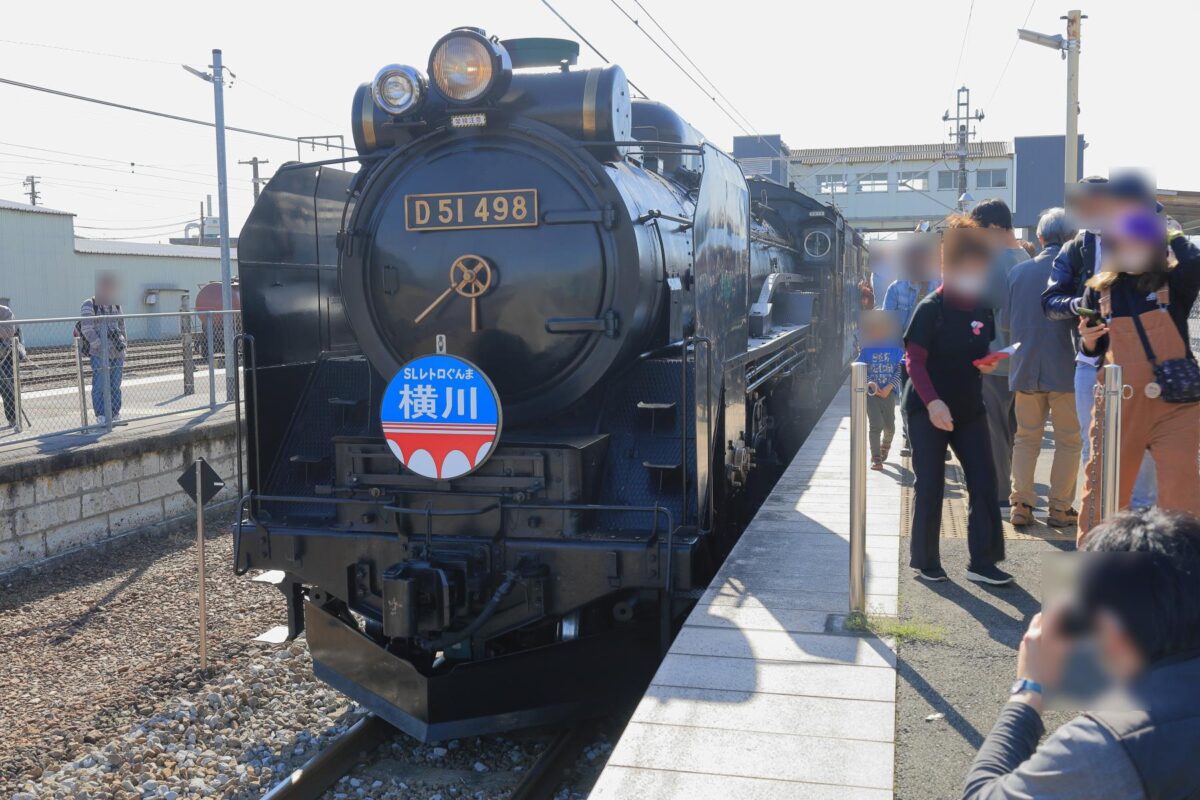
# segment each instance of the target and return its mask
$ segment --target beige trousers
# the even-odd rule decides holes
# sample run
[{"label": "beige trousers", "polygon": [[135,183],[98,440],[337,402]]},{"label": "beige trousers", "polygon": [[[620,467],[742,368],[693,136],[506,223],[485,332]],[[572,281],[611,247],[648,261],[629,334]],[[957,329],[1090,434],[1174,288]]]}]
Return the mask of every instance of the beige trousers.
[{"label": "beige trousers", "polygon": [[1012,492],[1009,502],[1015,506],[1017,502],[1032,507],[1036,506],[1037,494],[1034,488],[1034,477],[1047,419],[1051,421],[1055,446],[1053,454],[1049,494],[1049,506],[1051,510],[1065,511],[1073,506],[1082,445],[1082,439],[1073,392],[1022,392],[1015,395],[1016,430],[1012,461]]}]

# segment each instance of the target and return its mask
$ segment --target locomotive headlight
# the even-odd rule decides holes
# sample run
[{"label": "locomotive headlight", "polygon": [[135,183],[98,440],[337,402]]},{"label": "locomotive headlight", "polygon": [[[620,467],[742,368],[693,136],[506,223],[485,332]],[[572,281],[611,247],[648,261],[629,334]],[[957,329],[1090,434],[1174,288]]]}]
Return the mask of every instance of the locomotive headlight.
[{"label": "locomotive headlight", "polygon": [[431,56],[429,70],[434,83],[442,94],[452,103],[465,105],[480,101],[505,90],[511,78],[511,61],[505,48],[497,42],[489,39],[478,29],[456,29],[441,39],[435,47]]},{"label": "locomotive headlight", "polygon": [[393,64],[385,67],[378,72],[372,84],[372,94],[375,104],[386,113],[393,115],[399,115],[415,109],[422,103],[426,94],[426,84],[424,76],[416,69],[410,66]]}]

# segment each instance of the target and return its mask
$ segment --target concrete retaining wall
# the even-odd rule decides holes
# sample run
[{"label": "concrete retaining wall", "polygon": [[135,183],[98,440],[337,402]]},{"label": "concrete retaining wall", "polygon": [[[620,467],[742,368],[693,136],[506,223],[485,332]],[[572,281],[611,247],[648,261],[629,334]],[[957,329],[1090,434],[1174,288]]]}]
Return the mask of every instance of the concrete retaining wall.
[{"label": "concrete retaining wall", "polygon": [[231,419],[184,430],[128,439],[108,446],[100,442],[78,451],[62,453],[21,464],[7,464],[0,468],[0,574],[84,547],[131,534],[152,531],[166,523],[194,517],[194,505],[176,482],[184,466],[203,456],[228,483],[214,502],[232,502],[236,493],[235,428]]}]

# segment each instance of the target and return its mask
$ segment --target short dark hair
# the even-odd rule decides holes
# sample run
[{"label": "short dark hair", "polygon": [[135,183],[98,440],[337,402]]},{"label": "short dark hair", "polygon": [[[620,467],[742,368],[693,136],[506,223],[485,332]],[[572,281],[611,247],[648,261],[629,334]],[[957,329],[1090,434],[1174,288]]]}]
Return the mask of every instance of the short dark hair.
[{"label": "short dark hair", "polygon": [[1013,226],[1011,211],[1005,202],[998,198],[992,198],[981,201],[973,208],[970,215],[980,226],[986,228],[994,226],[1007,230],[1012,230]]},{"label": "short dark hair", "polygon": [[1153,663],[1169,656],[1200,653],[1200,518],[1183,512],[1169,512],[1153,508],[1116,515],[1089,532],[1085,548],[1090,553],[1133,553],[1139,556],[1136,562],[1123,561],[1114,569],[1102,569],[1095,575],[1103,584],[1092,587],[1090,605],[1094,608],[1107,608],[1115,613],[1148,660]]}]

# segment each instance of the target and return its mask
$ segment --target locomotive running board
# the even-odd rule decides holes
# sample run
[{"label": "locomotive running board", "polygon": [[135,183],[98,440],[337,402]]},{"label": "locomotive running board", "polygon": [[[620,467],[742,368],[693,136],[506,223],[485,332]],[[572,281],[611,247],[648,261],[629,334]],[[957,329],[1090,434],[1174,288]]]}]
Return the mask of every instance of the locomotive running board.
[{"label": "locomotive running board", "polygon": [[[622,633],[587,637],[479,662],[466,662],[434,675],[425,675],[409,662],[395,656],[311,601],[305,604],[307,638],[315,676],[417,740],[429,742],[515,730],[601,713],[633,686],[645,687],[656,668],[657,632],[632,623],[620,629]],[[633,661],[635,653],[645,653],[651,656]]]}]

